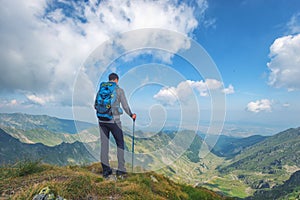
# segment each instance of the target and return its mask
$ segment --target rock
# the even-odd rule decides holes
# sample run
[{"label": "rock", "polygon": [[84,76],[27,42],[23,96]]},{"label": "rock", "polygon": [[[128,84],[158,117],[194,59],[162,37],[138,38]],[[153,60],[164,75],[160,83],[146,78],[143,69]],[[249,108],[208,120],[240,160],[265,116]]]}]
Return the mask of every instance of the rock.
[{"label": "rock", "polygon": [[257,189],[261,189],[270,188],[270,187],[269,183],[264,181],[265,180],[261,180],[259,183],[258,187],[257,188]]},{"label": "rock", "polygon": [[153,182],[158,183],[158,181],[152,174],[150,177]]}]

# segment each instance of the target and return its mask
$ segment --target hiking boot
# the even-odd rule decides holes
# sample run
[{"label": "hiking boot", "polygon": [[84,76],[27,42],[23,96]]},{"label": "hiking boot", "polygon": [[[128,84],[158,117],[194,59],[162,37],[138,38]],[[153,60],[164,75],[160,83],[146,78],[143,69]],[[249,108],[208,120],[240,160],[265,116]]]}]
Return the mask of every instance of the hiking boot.
[{"label": "hiking boot", "polygon": [[103,172],[103,176],[104,178],[108,178],[110,174],[111,176],[112,172],[112,169],[108,169],[110,170],[107,170]]},{"label": "hiking boot", "polygon": [[127,172],[125,171],[121,171],[117,170],[116,173],[117,176],[119,176],[123,177],[127,175]]}]

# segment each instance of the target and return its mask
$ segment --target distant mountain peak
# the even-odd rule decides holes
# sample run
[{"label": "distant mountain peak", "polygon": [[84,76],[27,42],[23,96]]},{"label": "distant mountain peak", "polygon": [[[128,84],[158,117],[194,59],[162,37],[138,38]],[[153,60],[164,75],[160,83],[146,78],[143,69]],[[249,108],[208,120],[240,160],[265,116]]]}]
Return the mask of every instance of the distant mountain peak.
[{"label": "distant mountain peak", "polygon": [[93,124],[85,122],[77,121],[66,119],[60,119],[56,117],[52,117],[47,115],[33,115],[22,113],[0,113],[0,127],[6,127],[15,128],[23,130],[28,130],[41,128],[50,131],[60,133],[67,133],[74,134],[79,132],[85,129],[95,126],[95,124]]}]

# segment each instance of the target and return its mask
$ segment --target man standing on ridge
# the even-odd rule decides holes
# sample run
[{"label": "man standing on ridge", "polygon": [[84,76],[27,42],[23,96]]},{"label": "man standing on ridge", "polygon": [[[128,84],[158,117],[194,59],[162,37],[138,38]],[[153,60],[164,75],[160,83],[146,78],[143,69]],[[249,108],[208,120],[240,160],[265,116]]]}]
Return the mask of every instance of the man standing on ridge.
[{"label": "man standing on ridge", "polygon": [[97,115],[99,122],[101,145],[101,162],[103,170],[103,177],[106,178],[113,173],[111,167],[110,169],[108,153],[109,155],[109,137],[111,132],[115,140],[117,145],[117,149],[118,167],[116,174],[118,176],[126,174],[125,162],[124,155],[124,138],[122,129],[121,124],[120,116],[123,112],[120,106],[120,103],[126,113],[134,120],[136,119],[136,114],[132,113],[127,101],[125,94],[123,89],[118,86],[119,76],[115,73],[111,73],[108,78],[109,78],[109,82],[104,82],[100,84],[100,88],[97,94],[95,102],[95,108],[97,111]]}]

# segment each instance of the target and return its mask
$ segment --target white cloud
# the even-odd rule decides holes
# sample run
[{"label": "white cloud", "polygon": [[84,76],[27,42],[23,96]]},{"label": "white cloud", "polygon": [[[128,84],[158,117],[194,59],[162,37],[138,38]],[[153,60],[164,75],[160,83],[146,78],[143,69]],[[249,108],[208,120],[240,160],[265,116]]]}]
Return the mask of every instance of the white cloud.
[{"label": "white cloud", "polygon": [[287,26],[289,34],[293,34],[300,33],[300,12],[295,14],[291,17],[291,18],[289,22],[288,21]]},{"label": "white cloud", "polygon": [[30,108],[33,106],[26,101],[22,100],[21,100],[14,98],[11,99],[10,100],[8,99],[1,99],[0,102],[0,107],[2,111],[5,111],[7,109],[13,109],[22,107],[25,108]]},{"label": "white cloud", "polygon": [[[223,85],[224,84],[220,81],[213,79],[206,79],[204,82],[203,80],[197,81],[187,80],[179,83],[176,87],[165,87],[163,88],[156,94],[154,96],[155,99],[163,103],[171,105],[174,105],[175,102],[179,101],[184,103],[188,101],[194,90],[198,91],[200,96],[204,97],[209,96],[209,92],[212,90],[221,90]],[[232,85],[230,83],[229,87],[222,90],[225,94],[230,94],[234,93],[234,89]]]},{"label": "white cloud", "polygon": [[18,104],[17,100],[15,99],[14,99],[10,101],[10,105],[12,105],[13,106]]},{"label": "white cloud", "polygon": [[232,94],[235,93],[234,88],[231,84],[227,87],[229,88],[224,88],[223,91],[224,93],[228,95],[228,94]]},{"label": "white cloud", "polygon": [[[143,28],[161,28],[173,30],[190,36],[199,23],[199,19],[204,20],[203,16],[208,6],[206,0],[200,0],[195,3],[187,3],[175,0],[152,1],[148,0],[136,1],[124,1],[120,0],[112,1],[88,1],[60,1],[59,5],[53,1],[43,0],[39,1],[31,0],[26,1],[12,0],[2,2],[0,10],[0,22],[1,26],[0,33],[0,57],[1,61],[0,74],[6,74],[0,78],[0,91],[21,91],[25,93],[33,93],[37,96],[26,96],[30,100],[41,105],[51,100],[43,98],[53,96],[52,100],[59,104],[71,104],[73,85],[78,70],[90,53],[100,44],[115,35],[128,31]],[[143,42],[147,45],[154,37],[136,36],[127,41]],[[188,47],[185,41],[171,42],[174,52]],[[167,36],[159,37],[158,42],[169,42]]]},{"label": "white cloud", "polygon": [[219,89],[221,86],[222,88],[223,83],[217,80],[213,79],[206,79],[205,81],[205,85],[206,84],[208,89],[210,90]]},{"label": "white cloud", "polygon": [[177,89],[174,87],[165,87],[163,88],[156,94],[154,96],[155,99],[159,100],[159,101],[169,105],[174,105],[177,100],[178,100]]},{"label": "white cloud", "polygon": [[268,99],[260,99],[262,100],[258,100],[254,102],[249,102],[247,105],[247,110],[251,112],[258,113],[263,111],[270,112],[272,111],[272,101],[271,101]]},{"label": "white cloud", "polygon": [[207,89],[207,84],[202,80],[198,81],[194,81],[188,80],[185,82],[191,87],[198,90],[201,96],[208,96]]},{"label": "white cloud", "polygon": [[[164,28],[177,31],[183,33],[188,33],[196,27],[198,23],[194,16],[194,8],[184,3],[180,3],[176,1],[163,0],[158,2],[156,1],[145,0],[141,1],[124,1],[119,0],[115,1],[104,1],[102,6],[98,7],[96,11],[97,15],[99,15],[104,23],[106,30],[110,30],[114,33],[118,33],[126,31],[129,29],[150,28]],[[200,12],[204,12],[204,10]]]},{"label": "white cloud", "polygon": [[37,96],[33,94],[27,94],[26,97],[29,101],[35,104],[41,105],[45,105],[47,103],[54,101],[54,97],[52,96]]},{"label": "white cloud", "polygon": [[270,52],[269,56],[271,60],[267,64],[267,65],[271,72],[269,76],[269,84],[277,88],[285,88],[289,90],[287,91],[292,91],[300,88],[300,56],[299,58],[300,52],[300,34],[295,35],[290,35],[279,38],[274,41],[270,48]]},{"label": "white cloud", "polygon": [[192,88],[198,90],[200,94],[200,96],[208,96],[209,94],[209,90],[213,90],[220,89],[223,85],[223,83],[217,80],[213,79],[206,79],[204,82],[203,80],[197,81],[191,81],[189,80],[187,81]]},{"label": "white cloud", "polygon": [[290,105],[289,103],[285,103],[281,105],[286,108],[291,106]]},{"label": "white cloud", "polygon": [[5,100],[2,100],[0,103],[0,108],[7,107],[12,107],[16,106],[20,104],[21,103],[17,101],[19,100],[13,99],[9,101]]}]

